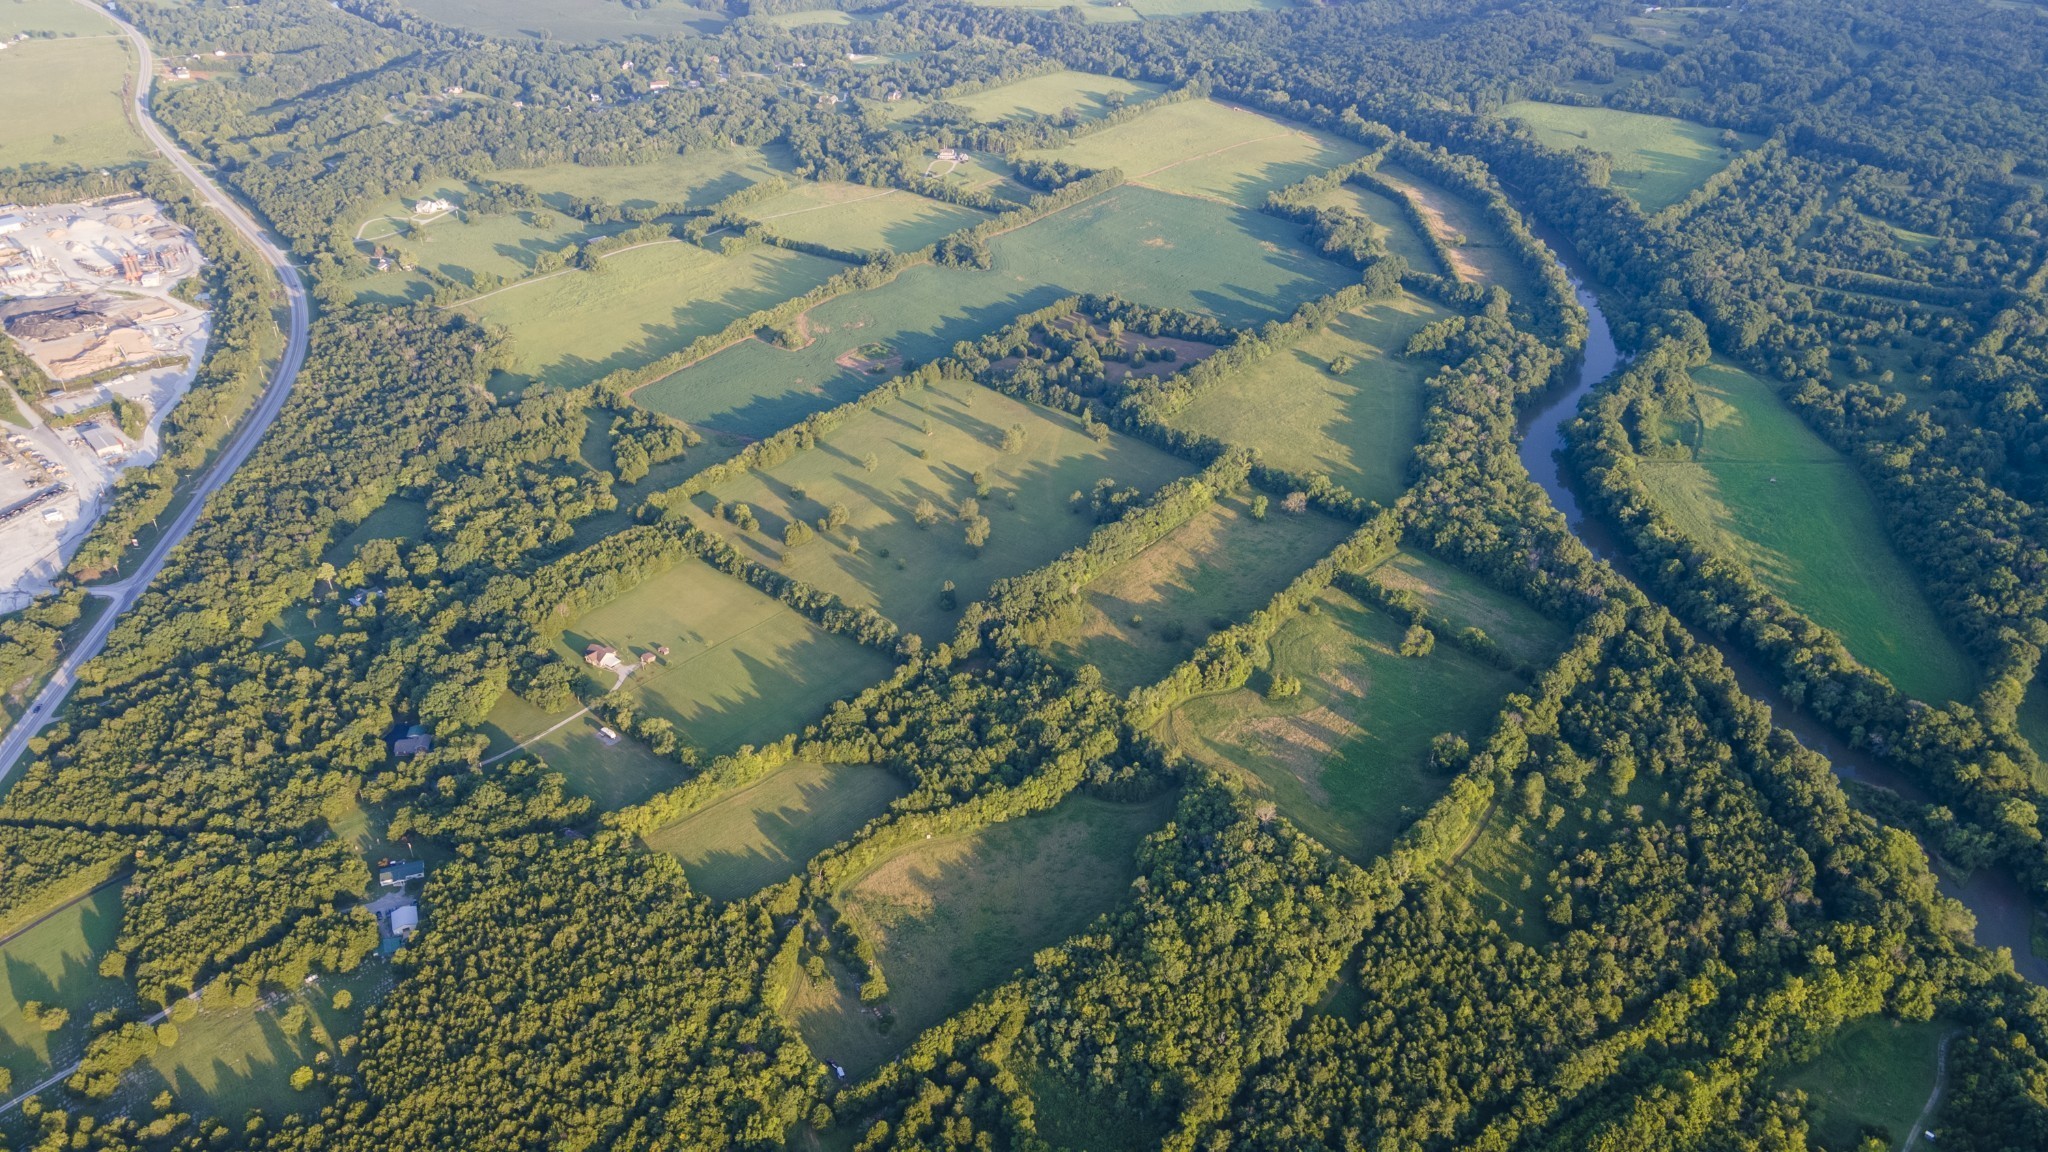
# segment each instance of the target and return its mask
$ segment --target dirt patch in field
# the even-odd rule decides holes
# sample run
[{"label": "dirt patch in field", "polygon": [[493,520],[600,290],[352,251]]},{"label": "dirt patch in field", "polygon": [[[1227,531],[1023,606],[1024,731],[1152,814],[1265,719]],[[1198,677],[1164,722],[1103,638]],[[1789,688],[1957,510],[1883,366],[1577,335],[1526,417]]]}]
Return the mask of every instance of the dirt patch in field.
[{"label": "dirt patch in field", "polygon": [[834,359],[839,367],[871,374],[893,373],[900,371],[904,363],[904,356],[879,346],[864,345],[842,353]]},{"label": "dirt patch in field", "polygon": [[1324,768],[1343,746],[1364,733],[1356,723],[1327,706],[1317,706],[1297,714],[1254,717],[1232,725],[1217,735],[1221,740],[1248,748],[1258,748],[1263,758],[1287,770],[1316,803],[1327,803],[1330,797],[1320,781]]}]

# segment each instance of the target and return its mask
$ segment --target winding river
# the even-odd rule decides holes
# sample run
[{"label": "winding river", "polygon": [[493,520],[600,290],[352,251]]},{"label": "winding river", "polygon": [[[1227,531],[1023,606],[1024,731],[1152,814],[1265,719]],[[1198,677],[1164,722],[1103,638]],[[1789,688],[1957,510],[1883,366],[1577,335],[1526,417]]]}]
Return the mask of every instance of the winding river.
[{"label": "winding river", "polygon": [[[1538,398],[1537,406],[1522,416],[1519,455],[1528,471],[1561,510],[1574,534],[1596,555],[1643,588],[1648,589],[1603,523],[1586,516],[1563,467],[1564,425],[1575,416],[1588,393],[1626,360],[1571,248],[1554,235],[1537,230],[1560,263],[1588,315],[1588,340],[1575,377]],[[2019,882],[2005,869],[1980,869],[1961,880],[1936,865],[1942,890],[1968,907],[1977,919],[1976,940],[1986,947],[2009,949],[2018,972],[2039,983],[2048,983],[2048,960],[2034,956],[2031,945],[2033,911]],[[1715,645],[1745,693],[1769,706],[1775,723],[1791,732],[1804,746],[1824,754],[1842,778],[1892,790],[1915,801],[1925,801],[1924,790],[1865,752],[1842,743],[1819,721],[1791,704],[1778,689],[1744,654]],[[1713,642],[1695,632],[1701,643]]]}]

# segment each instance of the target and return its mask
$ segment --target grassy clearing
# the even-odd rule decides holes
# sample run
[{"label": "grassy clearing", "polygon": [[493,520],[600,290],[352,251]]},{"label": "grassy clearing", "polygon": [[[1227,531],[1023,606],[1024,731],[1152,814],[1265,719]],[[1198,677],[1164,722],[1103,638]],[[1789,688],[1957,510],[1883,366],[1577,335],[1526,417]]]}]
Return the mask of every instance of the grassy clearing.
[{"label": "grassy clearing", "polygon": [[[1121,435],[1098,444],[1067,416],[1016,401],[969,383],[947,382],[851,419],[813,451],[726,484],[700,498],[699,519],[722,530],[749,554],[852,603],[870,606],[931,642],[949,637],[962,607],[981,597],[996,579],[1029,570],[1086,539],[1094,520],[1070,510],[1070,495],[1106,477],[1146,492],[1188,470],[1181,461]],[[846,527],[793,549],[783,546],[783,531],[793,516],[814,524],[836,504],[848,510]],[[745,532],[706,513],[714,500],[749,505],[760,520],[760,532]],[[990,535],[980,552],[969,546],[957,511],[971,498],[990,522]],[[920,501],[929,501],[941,518],[928,528],[914,520]],[[1006,454],[1000,445],[1012,426],[1023,428],[1022,448]],[[940,602],[943,583],[955,583],[955,609]],[[973,476],[983,472],[989,494],[977,498]]]},{"label": "grassy clearing", "polygon": [[1146,19],[1162,19],[1189,16],[1212,12],[1279,11],[1293,7],[1287,0],[1129,0],[1130,5]]},{"label": "grassy clearing", "polygon": [[1940,1037],[1951,1028],[1943,1021],[1903,1022],[1869,1016],[1839,1029],[1816,1058],[1783,1078],[1780,1087],[1806,1092],[1814,1133],[1831,1148],[1855,1148],[1865,1125],[1884,1130],[1888,1144],[1897,1145],[1906,1138],[1935,1085]]},{"label": "grassy clearing", "polygon": [[0,156],[0,169],[37,164],[94,166],[127,164],[150,156],[150,150],[128,123],[122,87],[135,68],[115,26],[67,0],[17,0],[0,7],[0,34],[10,38],[22,31],[34,38],[13,45],[0,58]]},{"label": "grassy clearing", "polygon": [[1433,254],[1401,206],[1392,199],[1374,190],[1347,183],[1313,198],[1311,202],[1317,207],[1341,209],[1364,217],[1371,222],[1374,232],[1393,254],[1403,256],[1415,270],[1429,270],[1436,264]]},{"label": "grassy clearing", "polygon": [[2032,746],[2044,763],[2036,773],[2037,786],[2048,787],[2048,684],[2038,675],[2022,699],[2017,720],[2020,733]]},{"label": "grassy clearing", "polygon": [[[1450,270],[1462,279],[1501,286],[1520,299],[1533,291],[1535,282],[1507,246],[1506,238],[1474,205],[1436,184],[1398,165],[1384,165],[1376,172],[1381,179],[1415,198],[1432,230],[1450,248],[1454,267]],[[1434,260],[1417,266],[1434,270]]]},{"label": "grassy clearing", "polygon": [[1247,207],[1257,207],[1269,192],[1363,155],[1360,146],[1245,110],[1205,99],[1167,105],[1130,122],[1084,137],[1067,147],[1024,154],[1060,159],[1090,167],[1122,169],[1134,183],[1170,192],[1215,199]]},{"label": "grassy clearing", "polygon": [[1042,11],[1054,11],[1069,8],[1077,9],[1087,23],[1125,23],[1138,21],[1142,18],[1136,9],[1112,0],[973,0],[978,4],[989,7],[1014,8]]},{"label": "grassy clearing", "polygon": [[740,899],[798,873],[813,856],[845,840],[908,791],[903,781],[887,770],[869,765],[831,765],[797,761],[677,822],[657,830],[644,838],[649,848],[679,857],[693,887],[719,901]]},{"label": "grassy clearing", "polygon": [[[1402,355],[1413,333],[1447,314],[1433,303],[1405,294],[1345,315],[1326,328],[1207,389],[1172,420],[1173,426],[1260,450],[1269,463],[1301,473],[1324,473],[1362,497],[1389,504],[1406,489],[1413,448],[1420,436],[1424,403],[1423,386],[1432,366]],[[1355,362],[1342,374],[1330,370],[1340,356]]]},{"label": "grassy clearing", "polygon": [[1126,103],[1136,103],[1164,91],[1160,85],[1071,70],[1062,70],[960,97],[950,101],[971,110],[980,121],[992,123],[1012,120],[1051,118],[1071,110],[1085,119],[1098,119]]},{"label": "grassy clearing", "polygon": [[509,752],[517,745],[524,745],[524,756],[545,762],[550,769],[563,773],[570,791],[591,799],[596,811],[610,811],[636,804],[684,783],[690,770],[657,755],[638,741],[627,739],[610,744],[599,738],[600,721],[587,714],[541,712],[523,699],[508,693],[487,717],[484,730],[490,738],[489,757]]},{"label": "grassy clearing", "polygon": [[744,214],[779,234],[798,241],[831,245],[837,249],[913,251],[988,218],[976,210],[932,200],[903,191],[836,182],[802,182],[793,185],[789,191],[748,207]]},{"label": "grassy clearing", "polygon": [[894,1019],[884,1033],[838,974],[825,981],[801,980],[789,1008],[817,1056],[839,1061],[858,1077],[909,1044],[920,1032],[966,1007],[979,992],[1004,980],[1029,961],[1033,953],[1078,933],[1122,900],[1139,872],[1135,853],[1142,839],[1162,826],[1172,814],[1176,797],[1169,795],[1141,805],[1111,803],[1086,797],[1070,798],[1048,813],[1015,819],[975,833],[927,841],[891,857],[841,891],[834,899],[839,912],[876,950],[891,991],[887,1006]]},{"label": "grassy clearing", "polygon": [[1410,591],[1421,599],[1432,616],[1443,620],[1453,629],[1477,627],[1517,661],[1538,668],[1546,666],[1569,642],[1568,630],[1519,599],[1499,591],[1478,578],[1426,554],[1403,549],[1371,570],[1370,578],[1385,587]]},{"label": "grassy clearing", "polygon": [[[373,257],[379,248],[396,261],[400,252],[409,255],[422,270],[431,270],[463,284],[476,285],[482,276],[510,282],[531,275],[539,256],[627,228],[624,223],[594,228],[564,213],[520,211],[470,216],[462,208],[474,198],[474,188],[461,182],[441,182],[407,196],[387,199],[368,210],[355,228],[356,247],[365,257]],[[421,272],[394,271],[370,274],[349,283],[355,298],[394,303],[422,298],[433,290],[433,282]],[[447,199],[458,210],[433,217],[414,217],[414,206],[423,198]]]},{"label": "grassy clearing", "polygon": [[356,557],[364,544],[375,539],[391,539],[406,543],[424,535],[428,525],[428,510],[424,502],[395,496],[388,500],[359,523],[334,539],[322,553],[322,561],[343,567]]},{"label": "grassy clearing", "polygon": [[638,391],[636,401],[710,430],[760,437],[864,391],[876,382],[871,371],[838,363],[839,356],[876,342],[909,361],[926,362],[949,352],[956,343],[1003,326],[1018,314],[1076,292],[1114,293],[1145,304],[1202,311],[1236,327],[1285,316],[1301,303],[1352,281],[1351,271],[1303,250],[1296,226],[1255,211],[1125,186],[993,240],[994,269],[986,271],[914,267],[883,288],[841,296],[805,314],[813,343],[793,351],[749,340]]},{"label": "grassy clearing", "polygon": [[579,386],[616,369],[646,363],[753,312],[808,291],[844,267],[836,261],[761,245],[728,257],[679,241],[620,251],[604,259],[600,272],[566,271],[460,306],[470,316],[505,327],[511,334],[515,356],[512,386],[536,380],[562,389]]},{"label": "grassy clearing", "polygon": [[1277,803],[1279,811],[1331,847],[1362,863],[1376,856],[1439,795],[1448,781],[1427,769],[1428,746],[1441,731],[1460,732],[1476,742],[1485,733],[1504,695],[1519,686],[1516,680],[1441,640],[1429,656],[1409,659],[1398,655],[1403,626],[1334,589],[1282,628],[1272,643],[1273,671],[1300,679],[1303,691],[1293,699],[1275,702],[1263,698],[1264,676],[1244,689],[1193,700],[1164,721],[1163,735],[1197,759],[1236,776]]},{"label": "grassy clearing", "polygon": [[407,6],[426,19],[501,37],[586,43],[595,41],[637,38],[661,39],[683,33],[715,34],[727,24],[725,16],[666,0],[647,8],[632,8],[612,0],[412,0]]},{"label": "grassy clearing", "polygon": [[1853,468],[1782,403],[1769,384],[1735,367],[1717,364],[1695,372],[1701,423],[1680,433],[1698,438],[1697,461],[1650,464],[1640,471],[1658,503],[1693,537],[1746,563],[1772,589],[1838,635],[1858,658],[1886,675],[1901,691],[1930,702],[1967,699],[1975,678],[1970,662],[1947,636],[1912,575],[1890,546],[1872,497]]},{"label": "grassy clearing", "polygon": [[551,204],[564,207],[572,196],[594,198],[629,208],[651,208],[661,204],[680,203],[703,208],[744,188],[770,178],[789,175],[792,167],[786,149],[775,146],[767,148],[704,148],[646,163],[612,166],[565,164],[492,172],[490,181],[523,184],[535,189]]},{"label": "grassy clearing", "polygon": [[1342,540],[1350,530],[1343,523],[1314,513],[1292,516],[1273,508],[1262,521],[1251,516],[1248,497],[1225,499],[1087,587],[1077,627],[1056,647],[1072,664],[1096,664],[1111,688],[1123,692],[1158,679],[1195,651],[1213,630],[1235,623],[1270,601],[1273,595]]},{"label": "grassy clearing", "polygon": [[815,26],[849,26],[862,21],[856,14],[840,10],[827,9],[780,13],[757,17],[777,27],[788,28]]},{"label": "grassy clearing", "polygon": [[[132,994],[121,981],[100,976],[99,960],[112,946],[120,928],[121,896],[119,885],[109,885],[67,905],[0,944],[0,1066],[12,1073],[15,1090],[22,1089],[82,1054],[95,1010],[132,1004]],[[69,1020],[52,1032],[27,1018],[23,1007],[30,1002],[68,1012]]]},{"label": "grassy clearing", "polygon": [[1628,193],[1646,213],[1655,213],[1685,198],[1728,164],[1739,151],[1755,145],[1760,138],[1737,136],[1732,147],[1724,141],[1722,130],[1675,118],[1594,107],[1581,107],[1523,100],[1503,107],[1499,114],[1527,125],[1544,145],[1561,150],[1583,147],[1610,157],[1613,184]]}]

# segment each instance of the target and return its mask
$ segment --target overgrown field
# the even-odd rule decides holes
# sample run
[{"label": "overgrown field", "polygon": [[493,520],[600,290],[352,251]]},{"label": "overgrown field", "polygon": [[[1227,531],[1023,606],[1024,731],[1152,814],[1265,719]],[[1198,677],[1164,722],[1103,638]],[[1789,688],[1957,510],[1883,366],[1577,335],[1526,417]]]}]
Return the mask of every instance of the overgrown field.
[{"label": "overgrown field", "polygon": [[[970,383],[948,381],[852,418],[811,451],[720,486],[698,500],[699,519],[718,526],[751,556],[852,603],[870,606],[930,643],[949,638],[960,608],[981,597],[996,579],[1029,570],[1084,540],[1096,525],[1087,507],[1070,501],[1075,492],[1090,493],[1100,479],[1147,492],[1188,470],[1184,463],[1142,443],[1115,434],[1098,443],[1066,415],[1016,401]],[[844,525],[791,548],[783,535],[794,518],[814,526],[837,506],[845,511]],[[760,524],[754,532],[709,515],[715,502],[747,505]],[[987,523],[987,538],[978,549],[968,541],[970,500]]]},{"label": "overgrown field", "polygon": [[828,245],[841,250],[867,251],[876,250],[913,251],[988,218],[976,210],[936,201],[901,190],[835,182],[794,182],[788,191],[747,207],[744,215],[793,240]]},{"label": "overgrown field", "polygon": [[1323,473],[1363,497],[1389,504],[1406,488],[1413,447],[1420,436],[1424,404],[1423,385],[1434,366],[1403,355],[1409,338],[1446,312],[1419,297],[1404,294],[1343,316],[1290,348],[1282,349],[1202,392],[1171,421],[1176,427],[1260,450],[1267,462],[1302,474]]},{"label": "overgrown field", "polygon": [[1646,213],[1654,213],[1681,200],[1726,166],[1739,149],[1755,145],[1755,136],[1724,138],[1724,131],[1677,118],[1594,107],[1583,107],[1525,100],[1504,106],[1499,114],[1527,125],[1545,145],[1562,150],[1583,147],[1610,157],[1613,185],[1626,191]]},{"label": "overgrown field", "polygon": [[728,21],[716,12],[685,6],[669,0],[647,7],[628,6],[613,0],[408,0],[407,6],[428,19],[497,36],[582,43],[635,38],[663,38],[689,32],[717,33]]},{"label": "overgrown field", "polygon": [[1945,1021],[1904,1022],[1878,1017],[1867,1017],[1840,1028],[1817,1057],[1783,1078],[1779,1087],[1808,1094],[1815,1133],[1832,1148],[1854,1148],[1866,1128],[1880,1129],[1888,1146],[1899,1146],[1907,1139],[1936,1082],[1937,1058],[1941,1037],[1954,1027]]},{"label": "overgrown field", "polygon": [[[1518,297],[1526,296],[1534,287],[1533,279],[1507,246],[1507,240],[1476,206],[1432,181],[1393,164],[1383,165],[1376,173],[1382,180],[1415,198],[1432,230],[1450,249],[1454,275],[1470,281],[1501,286]],[[1433,260],[1417,266],[1436,271]]]},{"label": "overgrown field", "polygon": [[1698,443],[1695,461],[1648,463],[1640,471],[1655,498],[1687,532],[1747,564],[1770,587],[1821,624],[1836,632],[1859,659],[1887,675],[1901,691],[1930,702],[1967,699],[1975,679],[1970,663],[1949,638],[1921,592],[1919,582],[1891,548],[1872,497],[1851,464],[1807,427],[1762,379],[1730,366],[1717,364],[1695,371],[1700,422],[1679,432]]},{"label": "overgrown field", "polygon": [[1213,630],[1233,624],[1269,602],[1274,594],[1345,538],[1349,526],[1311,511],[1297,515],[1283,512],[1274,500],[1263,518],[1254,517],[1251,493],[1222,500],[1124,564],[1088,585],[1077,619],[1057,647],[1071,663],[1097,665],[1111,689],[1123,692],[1158,679],[1194,652]]},{"label": "overgrown field", "polygon": [[1034,952],[1074,935],[1120,902],[1138,874],[1136,851],[1143,838],[1163,826],[1175,808],[1170,794],[1143,804],[1118,804],[1086,797],[1070,798],[1048,813],[1016,819],[967,835],[930,840],[890,857],[836,895],[835,908],[875,948],[890,990],[882,1018],[864,1008],[845,972],[829,970],[824,980],[801,975],[787,1008],[818,1058],[840,1062],[855,1076],[871,1070],[915,1039],[918,1033],[967,1006],[975,996],[1027,964]]},{"label": "overgrown field", "polygon": [[1027,157],[1050,157],[1092,168],[1119,168],[1135,183],[1165,191],[1213,199],[1245,207],[1258,207],[1267,193],[1358,157],[1365,151],[1356,144],[1229,105],[1207,100],[1193,100],[1163,106],[1127,123],[1082,138],[1063,148],[1025,153]]},{"label": "overgrown field", "polygon": [[755,311],[809,291],[844,267],[829,259],[758,244],[729,257],[677,240],[624,250],[604,258],[600,271],[568,270],[465,303],[461,309],[475,318],[505,327],[512,337],[515,359],[510,387],[535,380],[559,387],[578,387],[613,370],[654,360]]},{"label": "overgrown field", "polygon": [[1143,188],[1122,187],[992,241],[994,267],[986,272],[925,266],[911,269],[883,288],[840,296],[804,316],[809,344],[794,351],[751,340],[649,385],[635,394],[639,404],[714,430],[760,437],[871,388],[878,378],[867,368],[838,361],[866,345],[878,344],[908,361],[927,362],[950,351],[955,344],[998,328],[1018,314],[1076,292],[1114,293],[1142,303],[1202,311],[1236,327],[1284,317],[1301,303],[1349,283],[1353,273],[1302,248],[1298,226],[1250,210]]},{"label": "overgrown field", "polygon": [[882,768],[869,765],[834,765],[797,761],[645,837],[648,847],[680,858],[693,888],[719,900],[739,899],[797,873],[811,857],[851,836],[907,790],[901,778]]},{"label": "overgrown field", "polygon": [[125,42],[112,24],[69,0],[20,0],[0,8],[0,33],[9,39],[26,31],[32,39],[10,45],[0,63],[0,168],[37,164],[94,166],[126,164],[151,156],[150,149],[128,123],[123,81],[135,68]]},{"label": "overgrown field", "polygon": [[[1401,656],[1404,625],[1342,592],[1330,590],[1284,627],[1271,643],[1272,670],[1244,688],[1192,701],[1169,715],[1161,731],[1174,745],[1212,767],[1228,772],[1277,804],[1279,811],[1326,844],[1361,862],[1380,855],[1449,782],[1428,765],[1431,742],[1442,732],[1460,733],[1476,743],[1485,736],[1506,694],[1520,686],[1516,679],[1440,639],[1427,656]],[[1300,681],[1300,694],[1279,701],[1267,698],[1269,683],[1279,675]]]}]

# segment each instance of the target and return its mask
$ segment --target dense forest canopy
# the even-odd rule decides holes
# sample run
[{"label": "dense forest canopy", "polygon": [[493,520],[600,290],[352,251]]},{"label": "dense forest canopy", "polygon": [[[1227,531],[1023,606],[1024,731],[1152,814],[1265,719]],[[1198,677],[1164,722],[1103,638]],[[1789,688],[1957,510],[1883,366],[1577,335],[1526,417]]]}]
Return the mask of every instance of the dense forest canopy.
[{"label": "dense forest canopy", "polygon": [[[430,0],[134,1],[119,8],[164,60],[150,113],[283,241],[317,301],[305,364],[279,417],[31,741],[0,797],[1,1091],[9,1140],[36,1149],[707,1148],[1007,1149],[1823,1149],[2048,1147],[2048,996],[2030,940],[2048,907],[2048,519],[2048,12],[2033,3],[1773,0],[1667,8],[1601,0],[1364,0],[1225,13],[1149,0],[1059,8],[735,0],[703,7],[688,31],[558,37],[549,21],[639,19],[679,0],[557,0],[513,35]],[[0,667],[33,685],[94,622],[92,586],[134,556],[274,363],[263,266],[166,166],[0,168],[0,202],[51,203],[147,191],[199,223],[219,337],[159,466],[125,484],[59,593],[0,622]],[[1961,674],[1930,693],[1884,642],[1910,613]]]}]

